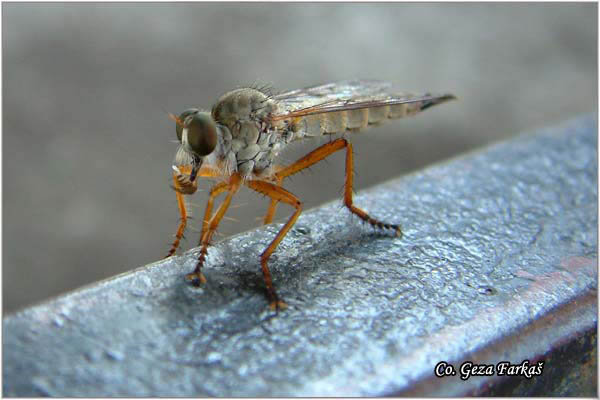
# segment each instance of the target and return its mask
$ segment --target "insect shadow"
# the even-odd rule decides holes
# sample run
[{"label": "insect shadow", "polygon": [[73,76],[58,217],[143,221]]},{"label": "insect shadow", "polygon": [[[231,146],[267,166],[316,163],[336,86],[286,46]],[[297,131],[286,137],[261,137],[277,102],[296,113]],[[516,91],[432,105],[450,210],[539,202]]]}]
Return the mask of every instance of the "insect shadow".
[{"label": "insect shadow", "polygon": [[[378,231],[373,231],[363,226],[353,226],[341,235],[335,231],[321,233],[328,240],[301,240],[300,236],[305,234],[305,229],[301,229],[291,238],[294,242],[282,245],[298,251],[290,252],[282,252],[272,257],[272,272],[274,281],[290,300],[290,305],[298,304],[300,309],[309,306],[311,297],[310,292],[311,280],[326,273],[330,279],[336,279],[331,275],[337,275],[344,280],[344,263],[338,262],[342,256],[345,260],[355,259],[358,264],[377,241],[378,251],[398,245],[397,238]],[[186,300],[203,304],[194,307],[197,311],[208,312],[218,312],[235,304],[249,302],[252,309],[245,310],[258,314],[264,310],[264,297],[267,290],[260,270],[259,255],[263,244],[257,243],[250,251],[225,242],[215,245],[222,246],[221,252],[227,256],[214,261],[207,270],[206,276],[208,283],[201,288],[194,287],[182,279],[177,288],[178,295]]]}]

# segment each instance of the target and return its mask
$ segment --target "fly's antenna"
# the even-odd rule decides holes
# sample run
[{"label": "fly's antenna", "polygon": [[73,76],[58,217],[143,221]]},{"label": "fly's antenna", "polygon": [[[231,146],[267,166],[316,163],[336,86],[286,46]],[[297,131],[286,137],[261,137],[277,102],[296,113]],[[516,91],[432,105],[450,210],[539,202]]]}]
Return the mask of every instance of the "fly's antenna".
[{"label": "fly's antenna", "polygon": [[168,118],[172,120],[178,125],[183,128],[183,123],[180,118],[179,118],[175,115],[173,113],[167,112]]},{"label": "fly's antenna", "polygon": [[[175,115],[169,112],[162,106],[161,105],[161,110],[166,114],[168,118],[176,122],[177,125],[183,128],[183,125],[181,120]],[[172,140],[169,142],[176,143],[180,143],[179,140]]]},{"label": "fly's antenna", "polygon": [[177,116],[172,113],[168,111],[167,111],[165,107],[161,106],[161,110],[166,114],[167,114],[168,118],[176,122],[177,125],[182,126],[183,126],[182,122]]}]

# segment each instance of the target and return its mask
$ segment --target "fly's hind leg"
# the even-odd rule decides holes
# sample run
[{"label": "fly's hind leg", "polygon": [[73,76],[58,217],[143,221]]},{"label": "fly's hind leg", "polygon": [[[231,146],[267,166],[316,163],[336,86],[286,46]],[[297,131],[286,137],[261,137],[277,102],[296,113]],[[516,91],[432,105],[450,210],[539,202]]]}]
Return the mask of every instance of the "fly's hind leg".
[{"label": "fly's hind leg", "polygon": [[397,237],[402,237],[402,230],[399,225],[386,223],[371,217],[365,211],[353,205],[353,157],[352,144],[344,139],[337,139],[345,142],[346,151],[345,170],[346,170],[345,179],[344,204],[352,213],[356,215],[362,220],[379,229],[384,229],[393,230]]},{"label": "fly's hind leg", "polygon": [[268,182],[257,180],[251,180],[244,183],[250,188],[271,198],[271,203],[281,201],[290,205],[296,209],[294,213],[261,255],[261,265],[266,286],[268,292],[271,309],[277,310],[287,308],[286,303],[279,298],[273,285],[271,275],[268,266],[268,260],[281,241],[294,224],[302,211],[302,204],[296,196],[277,185]]},{"label": "fly's hind leg", "polygon": [[[393,230],[398,237],[402,237],[402,231],[400,226],[383,222],[371,217],[364,211],[353,204],[353,177],[354,173],[353,166],[353,157],[352,144],[343,138],[339,138],[331,142],[325,144],[304,156],[289,166],[275,173],[274,178],[279,185],[285,178],[298,172],[324,159],[333,153],[346,148],[344,204],[352,213],[356,215],[362,220],[379,229],[388,229]],[[272,200],[267,217],[272,216],[277,205],[277,200]],[[265,216],[265,224],[267,222]]]}]

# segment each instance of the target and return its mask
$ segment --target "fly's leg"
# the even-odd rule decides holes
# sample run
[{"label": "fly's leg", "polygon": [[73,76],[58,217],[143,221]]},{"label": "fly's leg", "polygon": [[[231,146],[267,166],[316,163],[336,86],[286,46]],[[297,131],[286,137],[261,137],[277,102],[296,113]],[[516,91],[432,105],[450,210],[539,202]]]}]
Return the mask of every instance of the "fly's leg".
[{"label": "fly's leg", "polygon": [[[353,204],[353,157],[352,144],[343,138],[339,138],[331,142],[325,144],[304,156],[289,166],[279,171],[274,175],[276,182],[280,182],[287,177],[296,173],[320,161],[339,150],[346,149],[345,171],[345,180],[344,203],[348,209],[362,220],[377,228],[394,230],[396,236],[401,237],[402,235],[401,227],[397,225],[385,223],[369,216],[367,213]],[[273,209],[273,214],[277,205],[276,201],[272,201],[269,210]]]},{"label": "fly's leg", "polygon": [[[183,195],[190,195],[196,192],[198,179],[196,179],[193,183],[188,176],[192,170],[191,166],[180,166],[176,168],[177,172],[173,174],[173,178],[174,184],[173,188],[176,193],[177,202],[180,215],[180,222],[175,235],[175,239],[171,246],[170,250],[165,258],[172,256],[176,251],[179,246],[184,234],[187,223],[188,216]],[[206,177],[217,177],[219,173],[211,168],[202,168],[198,171],[197,176]]]},{"label": "fly's leg", "polygon": [[[176,194],[178,207],[180,214],[180,220],[178,228],[175,235],[175,239],[171,246],[170,250],[165,258],[172,256],[176,251],[184,234],[185,229],[187,224],[187,214],[185,202],[182,193],[176,190]],[[177,178],[174,174],[175,185],[177,185]]]},{"label": "fly's leg", "polygon": [[[271,199],[268,210],[267,209],[267,214],[265,215],[263,223],[266,225],[271,223],[275,215],[276,209],[279,201],[274,199]],[[278,178],[275,184],[280,187],[284,178],[280,178],[279,180]]]},{"label": "fly's leg", "polygon": [[352,144],[345,139],[337,139],[343,142],[346,148],[345,182],[344,203],[347,208],[354,214],[358,216],[362,220],[377,228],[393,230],[397,237],[402,237],[402,230],[400,225],[386,223],[373,218],[361,209],[353,205],[353,157]]},{"label": "fly's leg", "polygon": [[195,269],[192,273],[186,275],[186,280],[190,281],[196,286],[206,282],[201,270],[206,258],[207,250],[213,235],[226,212],[231,202],[233,196],[239,188],[241,181],[241,177],[238,173],[234,173],[227,183],[216,185],[214,189],[216,194],[212,197],[213,191],[211,191],[211,195],[205,216],[209,215],[212,208],[212,201],[216,195],[224,191],[228,191],[227,195],[217,211],[208,222],[203,222],[203,231],[200,241],[201,249]]},{"label": "fly's leg", "polygon": [[211,189],[207,203],[206,207],[203,221],[202,226],[199,245],[203,244],[202,243],[202,238],[207,230],[208,229],[208,225],[210,221],[213,206],[215,198],[220,194],[229,189],[228,183],[222,182],[217,184]]},{"label": "fly's leg", "polygon": [[271,274],[268,267],[268,260],[281,241],[294,224],[302,211],[302,204],[296,196],[279,186],[268,182],[257,180],[251,180],[244,183],[250,188],[271,198],[271,203],[280,201],[288,204],[292,206],[296,209],[294,213],[261,255],[261,265],[266,286],[268,292],[271,309],[277,310],[287,308],[285,301],[279,299],[272,282]]},{"label": "fly's leg", "polygon": [[[200,238],[199,245],[203,244],[202,237],[203,239],[204,234],[208,229],[215,198],[220,194],[229,189],[229,184],[225,182],[222,182],[214,185],[210,192],[205,211]],[[194,272],[190,274],[186,275],[186,279],[190,280],[197,286],[206,282],[205,278],[201,272],[202,265],[205,259],[206,250],[204,247],[201,251],[201,258]]]},{"label": "fly's leg", "polygon": [[[338,139],[328,143],[319,147],[298,160],[292,164],[279,170],[279,171],[275,173],[273,177],[277,185],[281,185],[284,179],[305,169],[322,160],[335,152],[344,148],[346,146],[339,141],[346,141],[343,139]],[[279,200],[271,200],[271,202],[263,223],[267,224],[271,222],[275,213]]]}]

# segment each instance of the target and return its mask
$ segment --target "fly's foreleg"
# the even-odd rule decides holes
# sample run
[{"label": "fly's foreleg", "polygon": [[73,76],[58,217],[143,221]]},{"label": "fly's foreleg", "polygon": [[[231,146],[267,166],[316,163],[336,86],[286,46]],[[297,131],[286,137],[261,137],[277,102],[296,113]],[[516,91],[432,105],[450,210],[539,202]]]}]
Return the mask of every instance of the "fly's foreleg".
[{"label": "fly's foreleg", "polygon": [[208,222],[203,222],[203,228],[200,243],[201,249],[195,269],[192,273],[186,275],[186,280],[190,281],[196,286],[206,282],[206,280],[201,271],[201,269],[206,259],[207,250],[213,235],[226,212],[231,202],[232,197],[237,191],[241,182],[240,174],[236,173],[232,175],[227,183],[218,184],[213,188],[205,214],[205,219],[209,216],[212,209],[212,203],[217,195],[224,191],[228,192],[223,202],[219,207],[216,213],[212,216]]},{"label": "fly's foreleg", "polygon": [[[180,242],[183,237],[184,233],[187,223],[187,212],[183,194],[176,189],[176,194],[178,207],[180,214],[180,220],[178,228],[175,235],[175,239],[171,246],[170,250],[165,258],[173,255],[176,251],[179,246]],[[178,176],[174,175],[174,180],[176,186],[177,184],[177,177]]]},{"label": "fly's foreleg", "polygon": [[296,196],[279,186],[268,182],[256,180],[252,180],[245,183],[248,187],[271,198],[272,205],[274,201],[287,203],[296,209],[294,213],[261,255],[261,265],[265,282],[267,289],[271,308],[275,310],[284,309],[287,307],[286,303],[279,298],[273,285],[270,271],[268,267],[268,260],[281,241],[294,224],[302,211],[302,204]]},{"label": "fly's foreleg", "polygon": [[[211,189],[205,211],[200,238],[199,246],[203,246],[203,238],[209,227],[209,223],[211,218],[212,210],[215,198],[220,194],[229,189],[229,185],[225,181],[217,184]],[[200,258],[194,272],[186,276],[186,279],[191,280],[196,285],[204,284],[207,281],[201,272],[201,268],[205,260],[207,249],[203,247],[201,250]]]},{"label": "fly's foreleg", "polygon": [[[172,256],[176,251],[179,246],[184,234],[187,223],[188,216],[183,195],[190,195],[196,192],[198,188],[198,178],[191,182],[190,175],[192,171],[192,166],[179,166],[174,168],[173,178],[174,184],[173,188],[176,193],[177,202],[180,215],[180,222],[175,235],[175,239],[171,246],[170,250],[165,258]],[[197,172],[197,177],[210,177],[212,178],[220,176],[217,171],[209,167],[202,167]]]},{"label": "fly's foreleg", "polygon": [[[172,256],[176,251],[179,246],[184,234],[187,223],[187,211],[183,195],[192,194],[197,190],[197,182],[191,182],[182,169],[186,169],[184,166],[179,168],[174,168],[176,173],[173,173],[174,189],[176,193],[177,202],[180,215],[180,222],[175,235],[175,239],[171,246],[170,250],[165,258]],[[188,169],[192,169],[188,167]]]}]

